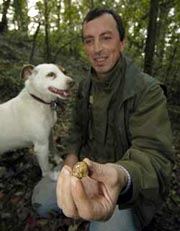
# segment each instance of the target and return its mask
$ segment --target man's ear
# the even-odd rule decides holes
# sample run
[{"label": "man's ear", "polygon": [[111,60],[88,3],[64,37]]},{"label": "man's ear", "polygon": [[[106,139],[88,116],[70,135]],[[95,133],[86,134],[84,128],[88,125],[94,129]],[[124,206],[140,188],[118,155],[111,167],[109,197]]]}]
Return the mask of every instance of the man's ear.
[{"label": "man's ear", "polygon": [[26,80],[27,80],[32,73],[33,70],[35,66],[30,64],[27,64],[26,66],[25,64],[21,72],[21,79]]},{"label": "man's ear", "polygon": [[123,41],[120,41],[121,45],[120,47],[120,51],[122,54],[124,50],[126,45],[126,40],[125,37]]}]

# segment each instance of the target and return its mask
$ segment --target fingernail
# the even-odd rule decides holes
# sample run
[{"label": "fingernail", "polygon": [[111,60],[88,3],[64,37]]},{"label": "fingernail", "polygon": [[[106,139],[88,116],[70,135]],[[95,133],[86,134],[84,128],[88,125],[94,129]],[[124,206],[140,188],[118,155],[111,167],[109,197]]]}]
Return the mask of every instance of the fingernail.
[{"label": "fingernail", "polygon": [[66,167],[63,167],[62,172],[63,175],[65,176],[69,176],[70,174],[70,173]]},{"label": "fingernail", "polygon": [[75,187],[78,181],[81,181],[79,179],[73,176],[72,175],[71,182],[72,186]]}]

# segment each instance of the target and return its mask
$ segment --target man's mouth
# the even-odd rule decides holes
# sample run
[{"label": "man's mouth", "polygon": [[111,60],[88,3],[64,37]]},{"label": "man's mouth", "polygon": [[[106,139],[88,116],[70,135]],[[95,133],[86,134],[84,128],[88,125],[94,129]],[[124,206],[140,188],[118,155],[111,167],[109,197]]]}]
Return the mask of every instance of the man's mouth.
[{"label": "man's mouth", "polygon": [[94,61],[95,61],[97,65],[101,65],[105,63],[104,62],[107,60],[107,56],[102,56],[104,57],[94,57]]}]

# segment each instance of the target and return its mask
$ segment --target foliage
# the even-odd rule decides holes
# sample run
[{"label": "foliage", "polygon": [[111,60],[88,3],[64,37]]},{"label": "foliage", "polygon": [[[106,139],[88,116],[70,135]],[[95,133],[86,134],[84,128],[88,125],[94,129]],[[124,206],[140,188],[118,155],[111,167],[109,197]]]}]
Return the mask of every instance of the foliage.
[{"label": "foliage", "polygon": [[[89,9],[99,6],[113,8],[123,17],[126,30],[127,46],[126,53],[134,59],[143,70],[145,56],[147,55],[145,51],[145,46],[147,38],[147,31],[149,19],[150,1],[144,0],[119,0],[114,1],[110,0],[106,1],[93,0],[89,1],[81,0],[82,1],[74,0],[53,0],[49,1],[45,0],[34,1],[34,5],[30,4],[31,1],[23,0],[11,0],[11,4],[8,10],[7,19],[8,17],[8,26],[9,30],[17,30],[21,33],[28,33],[29,38],[31,39],[30,44],[33,43],[30,62],[36,62],[36,50],[42,56],[44,57],[44,62],[58,62],[60,56],[63,54],[80,58],[85,58],[82,47],[81,40],[81,24],[83,18]],[[179,48],[180,20],[180,2],[177,0],[170,1],[158,0],[157,32],[152,36],[155,36],[155,47],[153,55],[153,64],[151,72],[167,85],[168,89],[172,96],[174,91],[178,91],[176,82],[179,82],[179,68],[180,52]],[[4,2],[0,4],[0,12],[3,14]],[[35,9],[34,13],[32,13],[32,9]]]},{"label": "foliage", "polygon": [[[123,18],[126,30],[126,53],[144,70],[144,60],[147,55],[145,48],[147,39],[147,31],[150,15],[150,1],[144,0],[119,0],[114,1],[110,0],[106,1],[93,0],[89,1],[81,0],[50,0],[52,1],[42,0],[34,1],[34,5],[30,4],[31,1],[23,0],[10,0],[6,1],[0,1],[0,13],[6,13],[5,17],[8,22],[8,32],[3,32],[3,37],[1,37],[0,63],[16,63],[20,64],[29,62],[35,64],[42,62],[50,62],[57,63],[65,57],[74,57],[76,62],[86,61],[86,57],[82,48],[81,33],[81,26],[83,18],[89,9],[99,6],[112,8],[116,10]],[[156,23],[156,34],[152,31],[151,36],[155,38],[155,45],[152,57],[152,64],[150,72],[167,86],[169,95],[169,102],[179,104],[178,94],[180,86],[180,35],[180,1],[176,0],[170,1],[158,0],[158,15]],[[28,51],[24,53],[24,40],[29,42],[25,45]],[[13,44],[21,49],[14,49]],[[10,5],[4,4],[10,1]],[[8,40],[8,45],[4,44]]]}]

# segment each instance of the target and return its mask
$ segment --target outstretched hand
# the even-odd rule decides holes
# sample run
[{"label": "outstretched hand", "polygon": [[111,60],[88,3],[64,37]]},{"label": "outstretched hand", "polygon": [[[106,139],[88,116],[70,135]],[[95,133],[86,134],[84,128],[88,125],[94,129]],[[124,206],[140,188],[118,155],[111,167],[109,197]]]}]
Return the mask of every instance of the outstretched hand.
[{"label": "outstretched hand", "polygon": [[121,190],[125,186],[127,182],[127,178],[126,174],[121,167],[116,164],[101,164],[91,161],[88,159],[84,159],[88,166],[90,174],[82,179],[81,180],[73,176],[71,167],[65,165],[59,175],[57,185],[57,198],[58,206],[62,209],[64,213],[67,217],[80,218],[87,220],[106,220],[111,217],[116,205],[117,200]]}]

